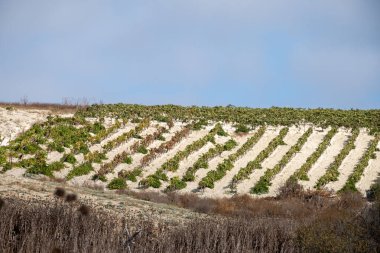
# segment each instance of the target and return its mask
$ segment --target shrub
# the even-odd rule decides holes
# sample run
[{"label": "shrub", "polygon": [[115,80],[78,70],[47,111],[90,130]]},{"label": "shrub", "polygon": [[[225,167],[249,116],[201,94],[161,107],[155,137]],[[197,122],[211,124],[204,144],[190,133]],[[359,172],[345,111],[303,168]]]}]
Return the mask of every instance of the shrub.
[{"label": "shrub", "polygon": [[80,176],[89,174],[93,169],[91,163],[87,162],[73,168],[68,174],[66,177],[67,180],[69,180],[77,176]]},{"label": "shrub", "polygon": [[139,146],[137,150],[138,153],[147,154],[148,152],[147,148],[144,146]]},{"label": "shrub", "polygon": [[92,178],[92,180],[97,181],[95,180],[99,180],[103,182],[107,182],[107,180],[105,176],[104,175],[94,174]]},{"label": "shrub", "polygon": [[74,155],[70,153],[65,155],[61,158],[62,163],[63,162],[65,162],[69,163],[74,164],[76,163],[76,159]]},{"label": "shrub", "polygon": [[248,133],[250,129],[245,125],[243,124],[239,124],[235,126],[236,130],[234,131],[237,133]]},{"label": "shrub", "polygon": [[178,190],[186,188],[187,185],[185,181],[180,180],[178,176],[176,176],[170,179],[170,184],[166,189],[166,191],[171,191]]},{"label": "shrub", "polygon": [[112,190],[121,189],[126,189],[127,185],[124,179],[119,177],[117,178],[112,179],[110,183],[109,183],[107,187]]},{"label": "shrub", "polygon": [[126,157],[123,162],[127,164],[132,164],[133,160],[133,159],[130,155]]},{"label": "shrub", "polygon": [[137,181],[137,179],[136,177],[141,175],[142,173],[142,169],[140,168],[136,168],[130,171],[123,171],[119,172],[119,177],[124,178],[130,181],[135,182]]}]

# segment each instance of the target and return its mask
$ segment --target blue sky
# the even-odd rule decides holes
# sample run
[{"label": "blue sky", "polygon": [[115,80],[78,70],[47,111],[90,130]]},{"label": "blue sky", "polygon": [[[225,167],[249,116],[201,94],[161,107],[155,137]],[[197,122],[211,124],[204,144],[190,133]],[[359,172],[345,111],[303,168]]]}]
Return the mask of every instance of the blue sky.
[{"label": "blue sky", "polygon": [[317,1],[295,0],[279,1],[239,0],[232,1],[216,0],[117,1],[79,0],[46,1],[38,0],[0,0],[0,101],[18,101],[25,96],[31,101],[60,103],[65,97],[73,100],[84,97],[91,101],[116,102],[147,104],[214,105],[232,105],[256,107],[285,106],[289,107],[370,108],[380,108],[380,0],[323,0]]}]

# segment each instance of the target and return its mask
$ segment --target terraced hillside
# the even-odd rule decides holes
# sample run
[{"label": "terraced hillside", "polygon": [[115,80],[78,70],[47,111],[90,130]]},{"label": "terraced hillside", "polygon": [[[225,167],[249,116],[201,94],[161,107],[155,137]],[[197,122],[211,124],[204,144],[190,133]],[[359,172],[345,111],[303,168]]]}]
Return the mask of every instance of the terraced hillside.
[{"label": "terraced hillside", "polygon": [[10,175],[25,176],[36,174],[66,180],[69,184],[104,187],[111,190],[128,188],[135,191],[194,192],[201,196],[218,197],[249,193],[255,196],[275,196],[280,188],[289,180],[297,181],[307,189],[319,189],[324,188],[335,191],[359,191],[364,194],[380,174],[380,154],[379,147],[380,111],[314,109],[313,110],[282,108],[258,109],[227,107],[212,107],[146,106],[118,104],[114,105],[95,105],[79,110],[73,115],[65,116],[42,114],[31,127],[15,136],[9,135],[9,128],[4,127],[17,112],[1,109],[2,118],[1,122],[0,141],[7,138],[0,148],[0,172]]}]

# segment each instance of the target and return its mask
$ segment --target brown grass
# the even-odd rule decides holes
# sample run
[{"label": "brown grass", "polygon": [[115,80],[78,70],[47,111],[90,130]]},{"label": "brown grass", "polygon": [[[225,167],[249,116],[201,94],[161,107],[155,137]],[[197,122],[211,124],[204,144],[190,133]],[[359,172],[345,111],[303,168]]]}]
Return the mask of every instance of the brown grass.
[{"label": "brown grass", "polygon": [[165,195],[153,193],[136,193],[122,192],[142,199],[185,207],[200,212],[211,214],[205,218],[193,220],[176,227],[155,221],[147,220],[139,216],[126,220],[116,217],[114,213],[93,209],[74,198],[68,203],[66,199],[71,195],[61,188],[56,188],[54,201],[29,201],[8,198],[0,199],[0,247],[3,252],[204,252],[380,252],[380,202],[369,203],[357,193],[348,193],[332,199],[326,192],[310,192],[298,191],[297,186],[287,185],[296,189],[282,189],[286,193],[277,198],[255,199],[247,195],[234,197],[230,199],[201,199],[194,195],[180,195],[173,193]]},{"label": "brown grass", "polygon": [[74,113],[80,108],[82,108],[86,105],[74,104],[68,104],[48,103],[34,103],[36,102],[30,103],[23,103],[9,102],[11,103],[5,102],[0,102],[0,107],[7,108],[23,109],[30,110],[48,110],[54,113]]}]

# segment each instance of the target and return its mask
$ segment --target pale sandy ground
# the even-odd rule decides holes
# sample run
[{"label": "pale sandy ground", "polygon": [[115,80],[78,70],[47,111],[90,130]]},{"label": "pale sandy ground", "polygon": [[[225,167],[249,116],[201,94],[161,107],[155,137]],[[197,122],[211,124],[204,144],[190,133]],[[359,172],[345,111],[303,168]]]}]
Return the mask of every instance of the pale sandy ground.
[{"label": "pale sandy ground", "polygon": [[[244,181],[237,185],[237,193],[242,194],[249,193],[251,188],[259,181],[260,177],[264,175],[264,174],[267,169],[271,169],[277,164],[290,148],[290,147],[296,143],[298,139],[303,133],[304,129],[302,128],[300,129],[294,126],[291,126],[287,134],[283,139],[286,145],[279,145],[270,156],[262,162],[262,169],[254,170],[249,179]],[[278,133],[280,132],[280,129],[277,129]]]},{"label": "pale sandy ground", "polygon": [[[371,185],[375,183],[376,179],[380,177],[380,151],[376,151],[375,154],[376,154],[376,158],[374,159],[370,159],[368,165],[365,169],[361,178],[356,185],[357,189],[364,195],[366,194],[366,190],[369,190]],[[378,149],[380,149],[380,141],[377,146]]]},{"label": "pale sandy ground", "polygon": [[267,196],[273,196],[277,195],[279,189],[285,184],[286,180],[296,172],[306,161],[309,156],[316,150],[318,146],[322,141],[324,137],[327,133],[329,129],[327,129],[321,132],[314,129],[312,134],[311,134],[306,142],[300,151],[300,152],[295,155],[282,170],[280,173],[275,176],[271,183],[272,183]]},{"label": "pale sandy ground", "polygon": [[[4,146],[8,145],[9,141],[14,139],[17,135],[25,131],[31,127],[35,123],[45,121],[47,116],[52,113],[48,110],[18,110],[20,109],[8,110],[0,107],[0,146]],[[72,116],[72,114],[68,114],[64,116]]]},{"label": "pale sandy ground", "polygon": [[329,165],[333,162],[335,157],[339,154],[345,143],[351,134],[345,129],[340,128],[334,136],[331,141],[330,145],[316,162],[311,168],[308,174],[309,181],[305,181],[299,180],[299,183],[306,189],[313,189],[316,183],[320,177],[324,175]]},{"label": "pale sandy ground", "polygon": [[63,157],[64,153],[65,152],[60,153],[56,151],[51,151],[53,152],[49,152],[47,156],[47,164],[51,164],[52,163],[58,161]]},{"label": "pale sandy ground", "polygon": [[[183,139],[172,149],[166,153],[162,155],[153,161],[148,167],[144,168],[141,178],[142,178],[148,175],[155,173],[156,170],[161,167],[161,165],[173,157],[180,151],[185,149],[187,145],[189,145],[195,141],[207,135],[212,128],[212,126],[209,126],[205,129],[204,129],[197,131],[192,131],[188,137]],[[131,188],[137,188],[139,182],[131,182],[130,185]],[[138,181],[140,180],[140,178],[139,177]]]},{"label": "pale sandy ground", "polygon": [[192,192],[197,190],[199,183],[203,177],[205,177],[209,171],[214,170],[217,168],[218,164],[219,164],[230,155],[234,153],[251,137],[252,137],[252,133],[251,133],[244,135],[240,136],[236,135],[231,135],[232,137],[238,144],[235,148],[229,151],[225,151],[221,153],[221,155],[211,159],[209,162],[209,168],[207,169],[200,169],[196,171],[195,176],[195,180],[192,182],[187,182],[187,186],[186,188],[181,190],[180,192]]},{"label": "pale sandy ground", "polygon": [[343,187],[349,176],[353,172],[356,165],[359,161],[362,156],[365,152],[371,139],[373,139],[373,137],[368,135],[363,129],[362,129],[358,137],[355,142],[355,149],[351,150],[350,152],[343,161],[341,165],[338,169],[340,173],[339,178],[338,176],[338,181],[328,183],[325,187],[326,188],[330,190],[338,191],[339,190]]},{"label": "pale sandy ground", "polygon": [[3,174],[0,181],[0,196],[5,199],[15,197],[30,201],[39,200],[56,202],[57,201],[53,193],[57,187],[64,188],[69,193],[73,193],[77,194],[79,203],[82,203],[94,209],[100,209],[112,214],[119,218],[124,217],[140,217],[141,219],[152,220],[174,226],[195,220],[208,217],[207,216],[190,210],[176,207],[172,205],[165,205],[137,199],[129,197],[125,195],[116,194],[113,192],[105,192],[88,188],[72,186],[52,181],[45,181],[22,177],[17,177]]}]

